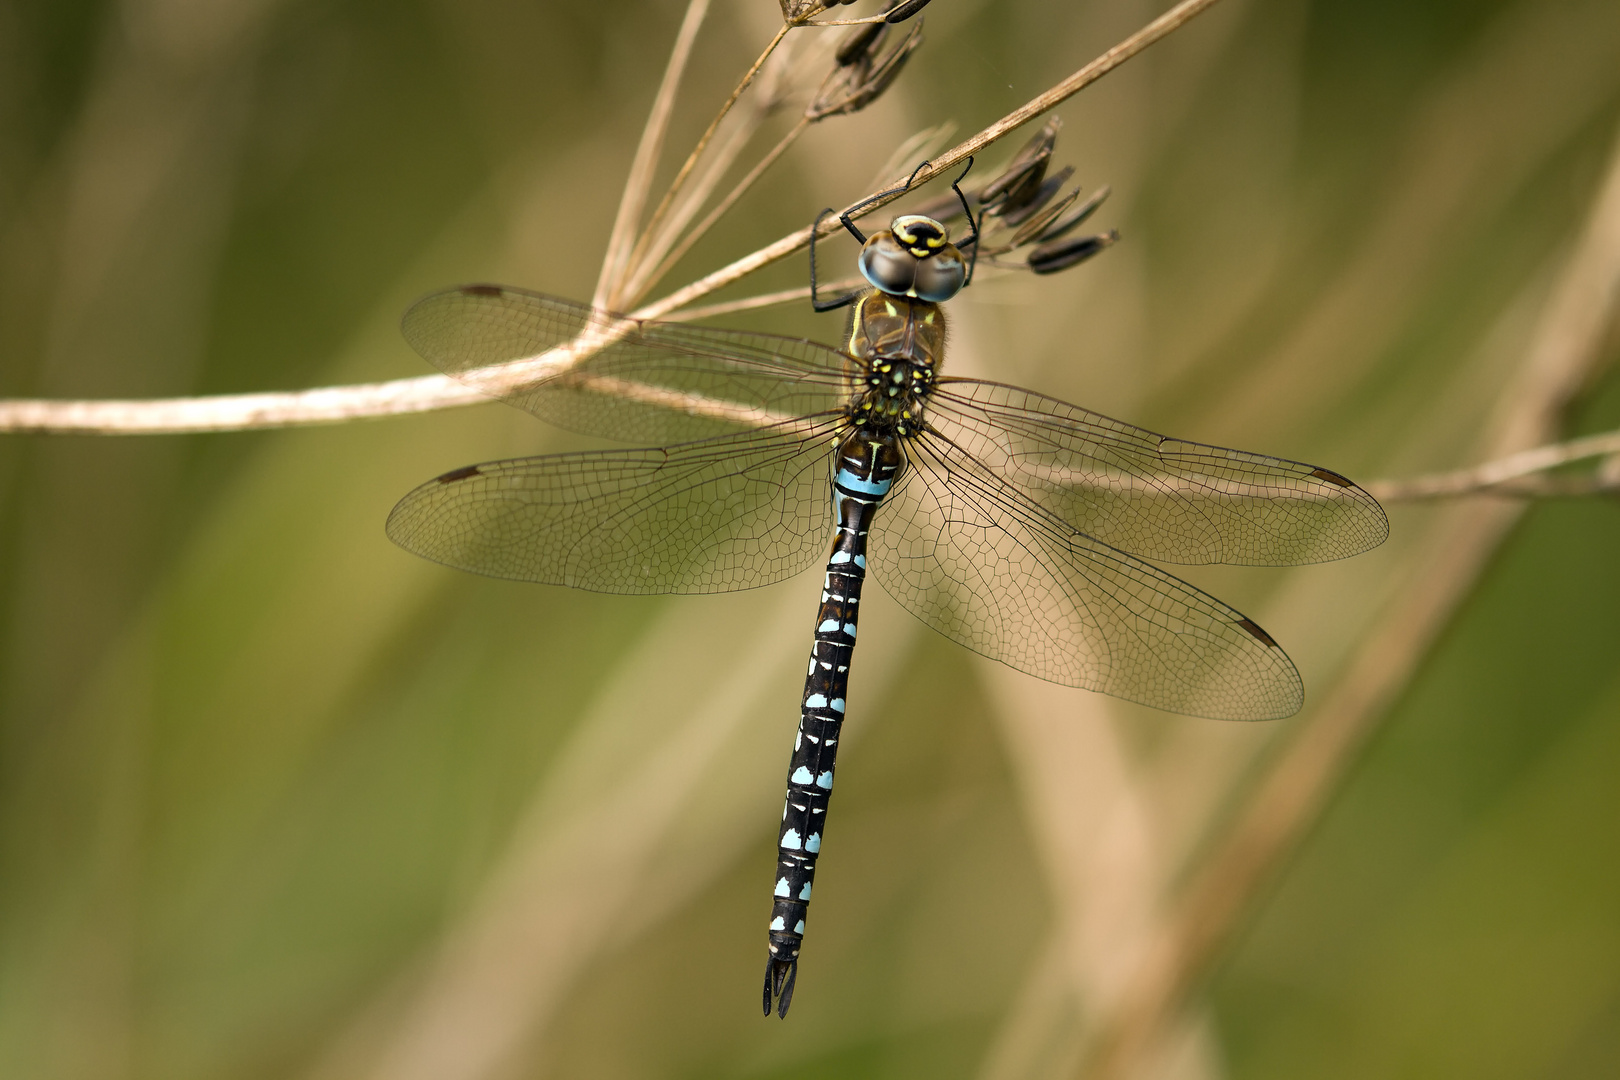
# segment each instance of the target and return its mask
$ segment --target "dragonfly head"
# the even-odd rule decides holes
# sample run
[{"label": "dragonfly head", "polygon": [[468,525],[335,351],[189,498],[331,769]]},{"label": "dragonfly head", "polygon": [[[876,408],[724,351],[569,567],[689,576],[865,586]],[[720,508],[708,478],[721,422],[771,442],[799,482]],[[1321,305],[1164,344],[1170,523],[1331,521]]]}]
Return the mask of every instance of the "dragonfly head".
[{"label": "dragonfly head", "polygon": [[920,215],[904,215],[894,218],[890,228],[874,234],[868,239],[859,256],[859,270],[870,284],[884,293],[939,303],[952,298],[965,284],[967,267],[963,256],[950,241],[945,227],[935,219]]}]

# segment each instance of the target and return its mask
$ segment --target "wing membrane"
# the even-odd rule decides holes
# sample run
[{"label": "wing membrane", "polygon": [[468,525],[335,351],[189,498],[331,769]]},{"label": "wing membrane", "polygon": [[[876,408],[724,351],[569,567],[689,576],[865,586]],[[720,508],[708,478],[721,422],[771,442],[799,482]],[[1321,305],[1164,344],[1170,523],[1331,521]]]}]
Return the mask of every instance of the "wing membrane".
[{"label": "wing membrane", "polygon": [[1025,389],[973,380],[943,379],[930,399],[929,421],[941,434],[1020,488],[1031,500],[1081,533],[1138,556],[1169,562],[1290,565],[1346,558],[1380,544],[1388,533],[1387,520],[1375,499],[1340,475],[1304,463],[1169,438]]},{"label": "wing membrane", "polygon": [[925,437],[910,444],[911,469],[879,511],[871,533],[869,555],[875,577],[898,601],[930,626],[970,649],[1043,679],[1106,693],[1175,712],[1226,719],[1267,719],[1293,715],[1303,702],[1303,686],[1291,661],[1259,627],[1232,608],[1156,568],[1079,532],[1006,484],[982,464],[941,438]]},{"label": "wing membrane", "polygon": [[417,302],[405,313],[401,330],[412,347],[442,371],[559,426],[589,434],[654,444],[699,439],[835,409],[844,399],[853,362],[836,350],[806,340],[652,321],[634,321],[578,303],[504,286],[472,285],[433,294]]},{"label": "wing membrane", "polygon": [[499,461],[456,470],[418,487],[399,502],[387,520],[388,536],[407,550],[444,564],[486,575],[616,593],[701,593],[735,591],[776,582],[803,570],[826,553],[831,529],[828,462],[843,416],[829,416],[798,424],[661,448],[578,453]]}]

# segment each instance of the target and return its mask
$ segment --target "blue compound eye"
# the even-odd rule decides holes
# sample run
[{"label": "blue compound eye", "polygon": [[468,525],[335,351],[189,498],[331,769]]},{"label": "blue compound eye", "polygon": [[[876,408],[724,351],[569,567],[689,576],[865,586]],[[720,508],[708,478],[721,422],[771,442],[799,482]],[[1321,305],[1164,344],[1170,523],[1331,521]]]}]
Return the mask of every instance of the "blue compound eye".
[{"label": "blue compound eye", "polygon": [[907,295],[912,288],[919,262],[888,230],[872,235],[862,249],[858,262],[860,273],[875,288],[892,295]]},{"label": "blue compound eye", "polygon": [[943,249],[917,263],[911,295],[930,302],[939,303],[948,300],[958,293],[965,283],[966,265],[959,251],[952,245],[947,244]]}]

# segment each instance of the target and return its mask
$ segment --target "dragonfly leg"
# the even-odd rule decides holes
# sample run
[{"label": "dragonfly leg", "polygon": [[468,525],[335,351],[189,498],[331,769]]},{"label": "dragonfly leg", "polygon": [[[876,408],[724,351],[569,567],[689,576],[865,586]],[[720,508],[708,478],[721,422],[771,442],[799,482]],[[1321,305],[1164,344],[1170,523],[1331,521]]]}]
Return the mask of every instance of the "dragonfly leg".
[{"label": "dragonfly leg", "polygon": [[[810,277],[811,298],[813,310],[820,312],[830,311],[849,304],[861,295],[862,290],[856,289],[835,300],[821,300],[818,296],[816,250],[816,238],[822,221],[829,215],[836,212],[831,208],[826,208],[818,216],[812,228],[809,245]],[[847,221],[846,225],[859,241],[864,244],[866,238]]]},{"label": "dragonfly leg", "polygon": [[840,215],[840,221],[860,243],[865,244],[866,238],[853,223],[852,216],[867,206],[895,195],[904,193],[910,189],[916,176],[931,163],[925,158],[902,185],[874,195],[854,205]]},{"label": "dragonfly leg", "polygon": [[977,221],[973,216],[969,202],[960,185],[971,170],[975,159],[971,155],[967,160],[964,170],[951,184],[952,191],[958,196],[972,234],[957,245],[959,249],[971,243],[973,249],[962,287],[965,288],[972,283],[979,246],[980,231],[984,214],[982,209]]}]

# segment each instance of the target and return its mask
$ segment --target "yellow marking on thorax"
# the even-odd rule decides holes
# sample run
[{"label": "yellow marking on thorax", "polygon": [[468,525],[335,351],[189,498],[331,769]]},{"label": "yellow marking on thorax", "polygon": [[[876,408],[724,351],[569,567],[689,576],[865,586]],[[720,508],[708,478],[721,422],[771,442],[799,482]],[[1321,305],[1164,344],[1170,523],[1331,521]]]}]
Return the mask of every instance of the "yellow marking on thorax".
[{"label": "yellow marking on thorax", "polygon": [[849,339],[846,350],[851,356],[859,356],[860,352],[857,347],[857,343],[863,331],[864,325],[864,309],[870,298],[870,294],[860,298],[856,302],[852,319]]}]

